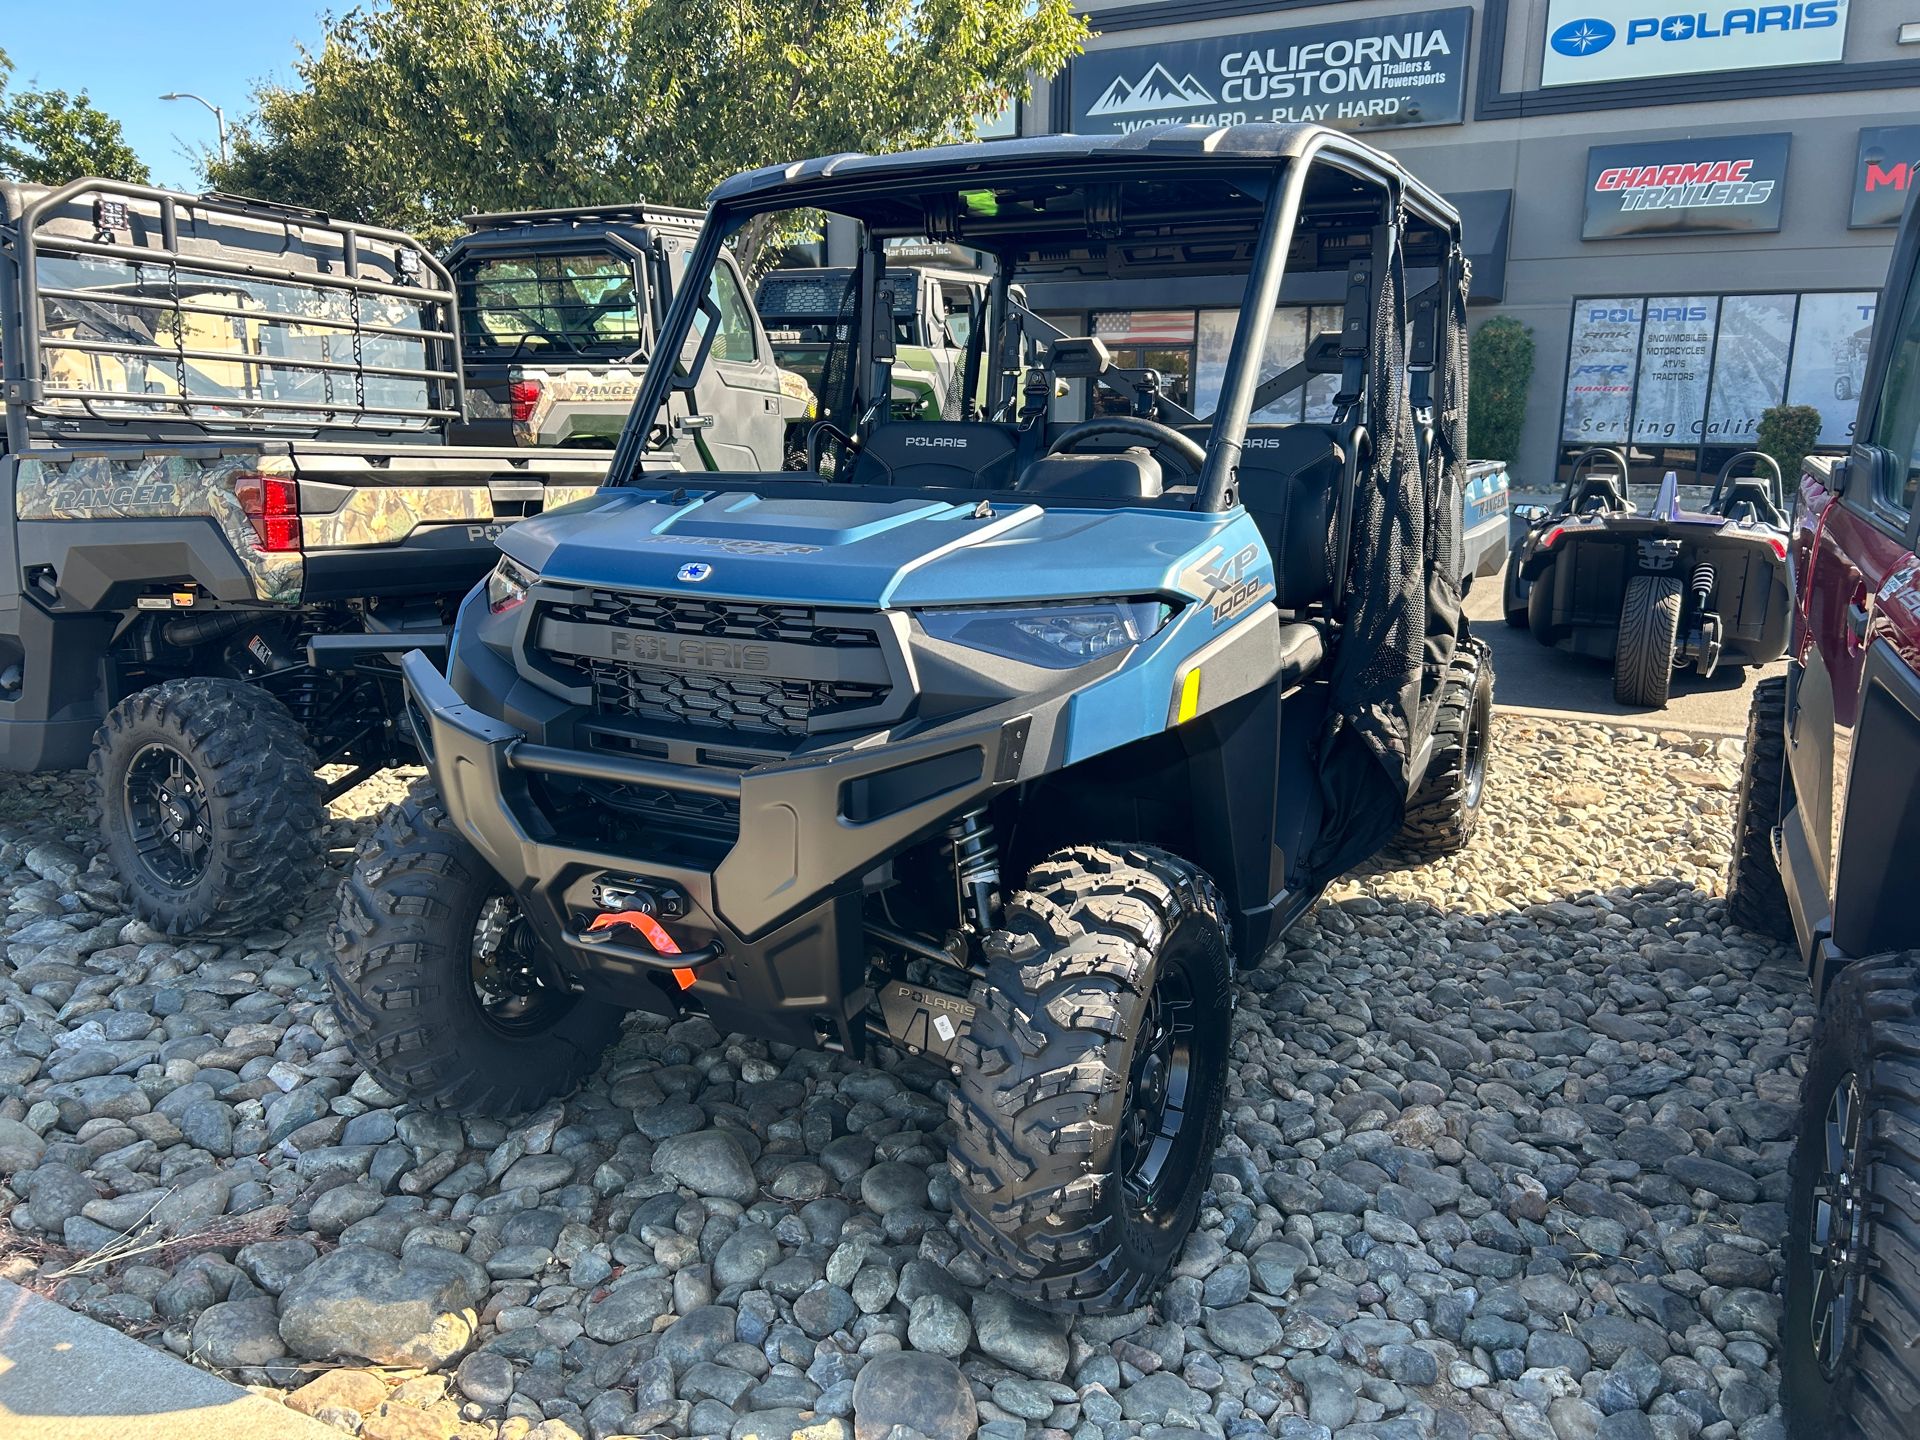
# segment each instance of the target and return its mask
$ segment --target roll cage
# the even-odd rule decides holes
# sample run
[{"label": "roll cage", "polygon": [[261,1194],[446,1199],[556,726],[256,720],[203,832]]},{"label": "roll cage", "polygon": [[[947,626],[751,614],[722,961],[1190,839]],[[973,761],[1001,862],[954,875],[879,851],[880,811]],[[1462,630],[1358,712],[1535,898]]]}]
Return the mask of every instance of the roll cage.
[{"label": "roll cage", "polygon": [[[1246,273],[1246,285],[1217,404],[1201,440],[1205,453],[1189,508],[1215,514],[1232,508],[1251,415],[1293,386],[1338,364],[1340,411],[1350,422],[1364,411],[1370,335],[1380,313],[1386,265],[1397,254],[1409,271],[1432,277],[1405,300],[1412,400],[1426,444],[1436,369],[1447,364],[1445,287],[1464,274],[1459,215],[1445,199],[1407,174],[1390,158],[1343,133],[1315,126],[1258,124],[1219,129],[1197,126],[1154,127],[1123,136],[1049,136],[878,156],[847,154],[745,173],[717,187],[684,283],[662,322],[661,353],[683,356],[702,313],[708,320],[689,361],[650,369],[614,458],[609,484],[649,483],[643,457],[655,418],[674,390],[687,391],[706,358],[715,318],[703,282],[725,245],[754,219],[780,210],[815,209],[854,218],[866,237],[856,276],[855,338],[860,394],[887,396],[893,330],[869,324],[886,270],[885,241],[917,236],[962,244],[995,257],[984,332],[998,338],[993,358],[968,356],[970,395],[975,363],[988,363],[985,413],[1046,427],[1045,407],[1020,407],[1023,366],[1046,368],[1053,336],[1035,335],[1034,318],[1013,293],[1014,280],[1079,261],[1134,275]],[[1337,343],[1277,376],[1261,376],[1272,317],[1289,276],[1308,272],[1344,275],[1342,329]],[[746,482],[761,491],[796,483],[819,495],[819,482],[756,478]],[[860,423],[864,431],[886,407],[868,405]],[[700,483],[720,489],[739,482],[715,474]],[[1195,186],[1211,187],[1211,204],[1193,203]]]}]

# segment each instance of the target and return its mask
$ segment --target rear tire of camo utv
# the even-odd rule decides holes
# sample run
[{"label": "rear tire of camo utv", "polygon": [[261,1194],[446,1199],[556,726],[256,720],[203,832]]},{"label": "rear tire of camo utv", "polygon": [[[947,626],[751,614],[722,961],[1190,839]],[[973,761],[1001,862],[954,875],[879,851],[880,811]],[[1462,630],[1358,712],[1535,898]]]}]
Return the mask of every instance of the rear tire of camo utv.
[{"label": "rear tire of camo utv", "polygon": [[246,683],[217,677],[168,680],[130,696],[110,711],[96,735],[89,766],[94,809],[109,857],[128,889],[135,913],[168,935],[227,934],[285,924],[319,872],[323,806],[315,756],[300,725],[276,698]]},{"label": "rear tire of camo utv", "polygon": [[1854,960],[1840,971],[1827,992],[1809,1053],[1789,1174],[1788,1229],[1786,1237],[1781,1399],[1791,1440],[1908,1440],[1920,1425],[1920,1260],[1920,951]]},{"label": "rear tire of camo utv", "polygon": [[1490,648],[1483,642],[1469,636],[1458,644],[1434,723],[1433,749],[1426,774],[1407,807],[1396,847],[1404,854],[1424,863],[1460,852],[1470,843],[1480,821],[1490,750],[1494,677]]},{"label": "rear tire of camo utv", "polygon": [[960,1072],[950,1106],[955,1135],[950,1157],[962,1236],[1012,1291],[1038,1305],[1067,1314],[1125,1310],[1142,1302],[1180,1254],[1207,1187],[1222,1111],[1230,1035],[1232,956],[1223,901],[1205,873],[1166,852],[1141,845],[1073,846],[1036,865],[985,943],[987,972],[971,989],[976,1012],[960,1044]]},{"label": "rear tire of camo utv", "polygon": [[390,807],[341,889],[328,977],[337,1014],[354,1057],[389,1092],[426,1107],[495,1117],[522,1113],[575,1088],[595,1067],[620,1028],[621,1009],[573,994],[546,960],[505,884],[455,830],[432,784],[423,781],[397,806]]},{"label": "rear tire of camo utv", "polygon": [[1677,656],[1682,599],[1682,584],[1677,578],[1639,575],[1631,578],[1624,594],[1616,636],[1614,672],[1614,695],[1618,704],[1643,708],[1664,708],[1667,704]]},{"label": "rear tire of camo utv", "polygon": [[1778,940],[1792,940],[1795,934],[1771,835],[1779,822],[1786,785],[1785,719],[1787,679],[1782,675],[1761,680],[1751,696],[1736,816],[1736,834],[1728,888],[1728,914],[1733,923],[1755,934]]}]

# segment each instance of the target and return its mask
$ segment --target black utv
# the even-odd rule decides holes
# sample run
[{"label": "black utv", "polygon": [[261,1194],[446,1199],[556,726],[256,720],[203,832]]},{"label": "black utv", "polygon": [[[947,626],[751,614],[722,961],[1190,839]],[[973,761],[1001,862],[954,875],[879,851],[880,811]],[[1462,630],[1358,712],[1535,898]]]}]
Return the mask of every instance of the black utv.
[{"label": "black utv", "polygon": [[[1464,266],[1456,212],[1383,153],[1317,126],[1167,127],[809,161],[747,173],[722,184],[660,342],[687,365],[650,368],[604,492],[504,535],[500,567],[462,606],[446,675],[421,656],[405,661],[413,719],[433,777],[388,817],[343,890],[332,986],[354,1052],[385,1086],[420,1103],[466,1111],[516,1112],[572,1086],[593,1069],[626,1009],[707,1014],[720,1028],[859,1056],[885,1045],[951,1069],[952,1164],[961,1232],[1011,1288],[1060,1310],[1127,1307],[1143,1299],[1177,1256],[1206,1192],[1227,1082],[1233,982],[1334,878],[1389,844],[1436,856],[1465,844],[1479,816],[1491,724],[1492,669],[1461,618],[1457,521],[1465,465]],[[816,427],[809,472],[675,474],[657,453],[659,417],[697,386],[717,317],[702,280],[745,224],[788,209],[848,216],[865,234],[842,366],[852,379],[851,425]],[[1196,415],[1146,371],[1119,369],[1098,338],[1068,338],[1020,305],[1013,287],[1122,264],[1143,279],[1226,275],[1245,288],[1217,405]],[[886,242],[898,236],[965,244],[992,258],[985,345],[970,344],[961,419],[903,415],[890,402],[896,346]],[[1331,288],[1342,297],[1342,328],[1287,356],[1267,344],[1277,304]],[[1318,376],[1336,377],[1331,423],[1253,424],[1249,417]]]},{"label": "black utv", "polygon": [[1596,446],[1575,458],[1557,507],[1535,507],[1514,517],[1523,528],[1514,546],[1504,596],[1505,619],[1543,643],[1576,654],[1612,660],[1616,702],[1633,707],[1664,708],[1676,671],[1689,667],[1708,679],[1722,666],[1765,665],[1785,652],[1790,613],[1784,486],[1778,462],[1758,450],[1738,452],[1722,466],[1703,511],[1683,508],[1676,472],[1669,471],[1651,504],[1640,510],[1628,496],[1629,458],[1618,450]]}]

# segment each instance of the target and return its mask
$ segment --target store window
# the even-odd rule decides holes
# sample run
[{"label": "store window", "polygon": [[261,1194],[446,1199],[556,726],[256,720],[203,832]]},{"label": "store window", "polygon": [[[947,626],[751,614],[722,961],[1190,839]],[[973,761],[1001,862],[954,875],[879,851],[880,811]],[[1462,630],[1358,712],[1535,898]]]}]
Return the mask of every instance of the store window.
[{"label": "store window", "polygon": [[1561,470],[1583,449],[1597,445],[1628,448],[1635,483],[1653,483],[1669,468],[1688,480],[1708,480],[1733,453],[1756,446],[1763,412],[1784,402],[1814,406],[1821,414],[1820,446],[1836,450],[1850,443],[1876,298],[1875,291],[1749,294],[1588,297],[1574,301],[1562,422]]},{"label": "store window", "polygon": [[1163,391],[1177,404],[1190,408],[1196,337],[1196,312],[1189,310],[1129,310],[1093,312],[1093,334],[1107,345],[1115,365],[1121,368],[1151,369],[1159,373]]}]

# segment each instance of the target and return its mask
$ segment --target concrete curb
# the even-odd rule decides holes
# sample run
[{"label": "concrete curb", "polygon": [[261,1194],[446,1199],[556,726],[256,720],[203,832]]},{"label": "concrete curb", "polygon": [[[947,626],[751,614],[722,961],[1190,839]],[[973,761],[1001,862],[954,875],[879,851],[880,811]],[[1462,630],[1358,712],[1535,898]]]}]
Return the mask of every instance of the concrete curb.
[{"label": "concrete curb", "polygon": [[340,1433],[6,1281],[0,1281],[0,1434],[11,1440],[306,1440],[339,1440]]}]

